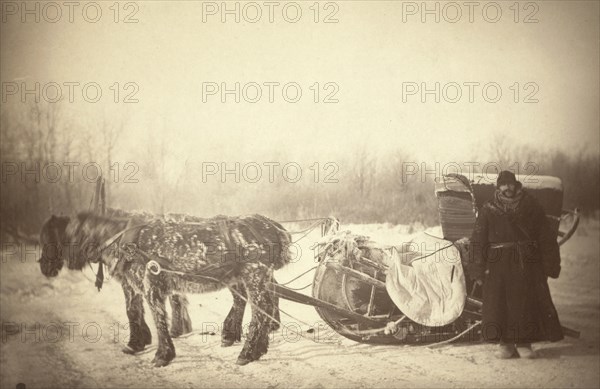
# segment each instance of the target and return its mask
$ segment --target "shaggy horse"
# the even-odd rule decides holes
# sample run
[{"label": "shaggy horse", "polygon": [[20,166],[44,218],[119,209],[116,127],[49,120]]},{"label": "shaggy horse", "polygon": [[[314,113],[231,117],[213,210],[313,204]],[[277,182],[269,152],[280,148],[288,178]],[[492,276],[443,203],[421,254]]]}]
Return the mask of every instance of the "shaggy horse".
[{"label": "shaggy horse", "polygon": [[66,260],[69,269],[80,270],[88,263],[101,263],[106,265],[112,275],[122,283],[128,303],[127,311],[129,319],[139,331],[132,331],[133,340],[128,346],[135,350],[150,343],[149,331],[144,322],[142,296],[146,298],[156,324],[159,344],[153,363],[158,367],[167,365],[175,356],[175,349],[168,329],[165,299],[177,293],[203,293],[229,287],[234,297],[234,303],[224,323],[222,343],[226,347],[241,339],[241,325],[246,299],[252,303],[252,317],[248,337],[236,363],[243,365],[258,359],[267,352],[269,331],[273,316],[277,310],[277,301],[267,289],[267,282],[273,282],[273,271],[290,262],[288,247],[291,242],[289,233],[279,224],[263,216],[257,215],[235,218],[220,216],[195,222],[168,221],[163,219],[155,219],[136,226],[128,219],[101,216],[90,213],[81,213],[74,218],[52,216],[44,225],[41,232],[42,254],[40,265],[43,274],[49,277],[56,276]]},{"label": "shaggy horse", "polygon": [[[228,347],[241,340],[243,317],[246,305],[247,293],[242,283],[229,286],[233,299],[233,305],[223,324],[221,343],[222,347]],[[123,282],[123,289],[125,294],[128,317],[141,318],[141,322],[130,322],[130,333],[134,329],[141,331],[141,337],[130,334],[130,338],[135,340],[122,349],[126,354],[134,354],[144,349],[151,341],[151,335],[144,320],[142,297],[140,294],[132,294],[127,284]],[[188,302],[186,296],[182,294],[171,294],[170,301],[172,312],[170,334],[173,338],[192,332],[192,327],[187,308]],[[114,218],[125,218],[130,219],[129,225],[136,226],[149,222],[155,219],[163,217],[143,211],[127,211],[108,207],[107,216]],[[183,223],[201,223],[207,219],[185,214],[169,213],[164,218],[171,221]],[[275,332],[279,327],[280,315],[279,308],[279,300],[277,296],[273,296],[274,308],[272,315],[275,320],[271,321],[270,330]],[[127,232],[125,236],[132,234]],[[132,301],[133,296],[137,299]],[[148,341],[139,342],[144,339]],[[272,283],[276,283],[275,278]]]}]

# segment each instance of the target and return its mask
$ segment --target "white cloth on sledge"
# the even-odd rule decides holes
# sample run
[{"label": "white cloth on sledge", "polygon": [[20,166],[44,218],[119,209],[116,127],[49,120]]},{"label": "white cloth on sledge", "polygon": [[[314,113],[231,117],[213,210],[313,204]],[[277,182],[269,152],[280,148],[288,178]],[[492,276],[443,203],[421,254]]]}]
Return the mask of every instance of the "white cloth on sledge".
[{"label": "white cloth on sledge", "polygon": [[410,319],[420,324],[428,326],[442,326],[452,323],[462,314],[467,296],[465,278],[459,251],[451,242],[421,233],[404,246],[403,252],[396,252],[391,259],[391,264],[386,277],[386,288],[389,295],[398,308]]}]

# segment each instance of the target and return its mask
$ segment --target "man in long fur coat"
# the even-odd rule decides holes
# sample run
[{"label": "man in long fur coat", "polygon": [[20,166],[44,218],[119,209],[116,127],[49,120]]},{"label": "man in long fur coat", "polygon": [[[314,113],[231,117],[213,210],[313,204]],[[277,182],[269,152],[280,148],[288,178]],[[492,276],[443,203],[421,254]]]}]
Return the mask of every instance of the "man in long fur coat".
[{"label": "man in long fur coat", "polygon": [[483,312],[482,335],[485,340],[499,344],[497,357],[505,359],[514,357],[535,358],[536,354],[531,347],[532,342],[548,340],[555,341],[563,339],[563,334],[547,283],[547,277],[558,278],[560,271],[560,254],[555,234],[551,231],[544,210],[534,197],[525,190],[512,172],[502,171],[497,178],[497,187],[493,199],[485,203],[479,211],[470,243],[470,263],[468,267],[469,273],[479,285],[483,285]]}]

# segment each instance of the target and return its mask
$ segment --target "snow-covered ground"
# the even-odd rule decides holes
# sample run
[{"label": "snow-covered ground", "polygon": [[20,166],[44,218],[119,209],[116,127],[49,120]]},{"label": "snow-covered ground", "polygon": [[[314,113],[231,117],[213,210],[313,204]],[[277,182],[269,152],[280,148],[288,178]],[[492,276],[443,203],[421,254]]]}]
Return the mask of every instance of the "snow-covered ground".
[{"label": "snow-covered ground", "polygon": [[[581,331],[581,339],[567,338],[561,342],[535,344],[541,358],[534,360],[497,360],[492,356],[493,347],[485,344],[462,344],[431,348],[420,346],[378,346],[356,343],[342,337],[325,326],[313,308],[283,300],[279,307],[301,321],[282,314],[283,328],[273,334],[269,352],[258,361],[241,367],[234,364],[242,345],[220,348],[220,326],[230,307],[232,295],[227,291],[191,296],[189,309],[195,331],[189,336],[174,340],[177,357],[168,367],[154,369],[150,363],[156,349],[153,345],[144,353],[134,356],[122,354],[119,347],[127,342],[125,305],[120,285],[110,280],[99,294],[94,287],[89,269],[85,274],[63,271],[56,279],[48,280],[40,274],[35,253],[12,255],[12,247],[5,248],[0,266],[0,312],[2,327],[0,371],[2,388],[14,388],[17,383],[25,383],[28,388],[44,387],[79,388],[114,387],[167,388],[194,387],[250,387],[269,388],[302,387],[598,387],[600,383],[600,332],[600,232],[598,220],[584,222],[573,238],[562,247],[563,270],[559,279],[550,281],[551,290],[563,325]],[[343,225],[342,229],[368,235],[378,242],[399,244],[408,240],[420,227],[377,225]],[[319,238],[315,231],[301,242],[302,257],[276,274],[278,282],[285,282],[316,265],[309,246]],[[289,286],[303,287],[312,281],[311,272]],[[146,318],[155,335],[151,316],[147,311]],[[306,332],[312,327],[318,330]]]}]

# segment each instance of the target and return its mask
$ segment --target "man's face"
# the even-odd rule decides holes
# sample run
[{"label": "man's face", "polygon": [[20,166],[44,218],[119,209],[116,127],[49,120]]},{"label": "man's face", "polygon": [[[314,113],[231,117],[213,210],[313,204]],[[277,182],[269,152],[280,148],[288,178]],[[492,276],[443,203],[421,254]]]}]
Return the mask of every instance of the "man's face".
[{"label": "man's face", "polygon": [[511,183],[512,184],[504,184],[499,187],[500,190],[502,194],[506,197],[511,198],[515,196],[516,194],[516,185]]}]

